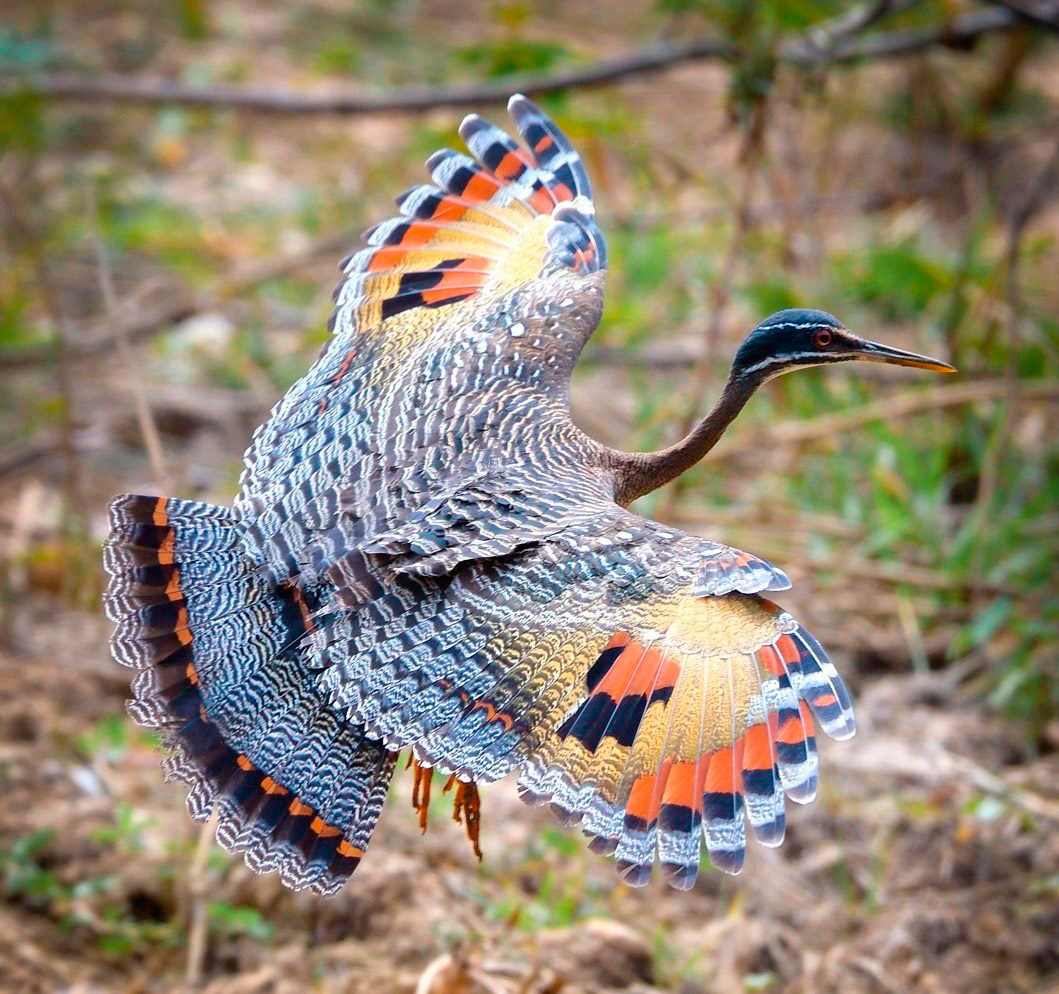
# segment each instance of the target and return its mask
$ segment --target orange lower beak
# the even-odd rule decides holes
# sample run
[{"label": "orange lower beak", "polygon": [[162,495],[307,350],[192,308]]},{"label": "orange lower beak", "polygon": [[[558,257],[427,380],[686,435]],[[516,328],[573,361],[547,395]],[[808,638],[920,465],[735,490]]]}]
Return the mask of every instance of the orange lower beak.
[{"label": "orange lower beak", "polygon": [[944,373],[951,373],[956,372],[955,367],[944,361],[915,353],[895,348],[878,343],[866,341],[857,354],[857,358],[869,361],[900,365],[924,369]]}]

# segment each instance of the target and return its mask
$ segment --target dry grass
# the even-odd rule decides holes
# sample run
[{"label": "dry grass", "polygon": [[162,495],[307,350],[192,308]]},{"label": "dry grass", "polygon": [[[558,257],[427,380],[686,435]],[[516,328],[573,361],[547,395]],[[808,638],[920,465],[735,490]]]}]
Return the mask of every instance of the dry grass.
[{"label": "dry grass", "polygon": [[[593,435],[628,448],[656,446],[709,397],[741,335],[765,311],[788,301],[827,306],[896,344],[957,355],[965,380],[926,391],[914,376],[792,377],[769,387],[702,471],[646,510],[778,560],[796,581],[787,603],[830,647],[857,695],[859,737],[823,750],[822,796],[793,814],[782,849],[754,848],[739,879],[706,872],[690,894],[619,886],[612,868],[501,784],[484,791],[481,866],[440,804],[424,838],[409,803],[411,776],[399,777],[370,853],[348,887],[330,902],[290,893],[203,842],[175,786],[161,784],[155,748],[122,715],[126,675],[108,659],[98,556],[108,495],[154,487],[164,471],[178,494],[223,501],[232,496],[249,433],[319,347],[337,257],[402,187],[421,178],[420,159],[453,136],[456,114],[311,120],[136,110],[16,108],[41,134],[5,133],[11,107],[0,103],[0,177],[33,244],[9,238],[0,283],[0,369],[5,373],[0,470],[0,991],[155,992],[382,994],[560,994],[626,992],[825,994],[1044,994],[1059,988],[1059,727],[1048,709],[1055,665],[1055,467],[1057,207],[1043,195],[1020,240],[1021,306],[1013,319],[1004,280],[1010,227],[1051,153],[1059,75],[1044,45],[1019,55],[1018,36],[975,55],[871,67],[818,80],[783,72],[770,92],[759,147],[732,122],[726,68],[704,64],[555,103],[592,169],[613,257],[606,319],[575,381],[575,416]],[[269,5],[230,0],[224,4],[66,4],[54,14],[48,51],[76,66],[310,87],[347,78],[394,83],[477,75],[562,39],[576,59],[621,53],[648,35],[701,33],[703,21],[640,3],[558,10],[446,3]],[[49,335],[64,326],[65,361],[58,382]],[[43,257],[55,288],[41,297],[33,265]],[[114,350],[132,348],[138,391]],[[77,508],[64,503],[74,460]],[[101,245],[113,266],[113,286],[98,264]],[[35,38],[31,10],[18,26]]]},{"label": "dry grass", "polygon": [[[523,807],[506,782],[484,792],[482,843],[486,858],[479,868],[460,833],[438,810],[424,838],[409,803],[410,776],[399,777],[370,855],[343,893],[327,903],[294,894],[214,850],[207,860],[208,898],[225,909],[211,918],[204,958],[205,990],[218,992],[407,992],[684,991],[940,992],[1039,991],[1059,965],[1054,939],[1059,923],[1059,764],[1054,756],[1026,765],[1009,727],[954,696],[944,676],[885,677],[862,689],[857,702],[862,731],[854,741],[823,750],[823,794],[813,806],[793,811],[787,841],[779,851],[753,847],[745,873],[734,881],[711,873],[686,896],[668,891],[659,880],[641,892],[616,883],[612,867],[552,826],[546,814]],[[183,990],[189,878],[198,832],[185,815],[177,788],[160,784],[152,746],[126,731],[109,740],[124,690],[107,668],[105,648],[76,615],[62,615],[61,624],[81,632],[83,668],[73,668],[54,653],[63,637],[24,656],[0,658],[0,755],[6,784],[0,834],[10,844],[40,829],[51,834],[31,855],[7,860],[8,899],[0,911],[0,990]],[[240,935],[233,908],[255,909]],[[26,884],[30,870],[55,882]]]}]

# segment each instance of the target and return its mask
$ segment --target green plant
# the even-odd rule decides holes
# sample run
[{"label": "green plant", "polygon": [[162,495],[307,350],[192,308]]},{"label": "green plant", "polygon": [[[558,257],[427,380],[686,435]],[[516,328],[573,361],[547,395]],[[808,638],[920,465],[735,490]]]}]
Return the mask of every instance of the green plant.
[{"label": "green plant", "polygon": [[27,904],[53,918],[63,931],[81,930],[92,936],[101,952],[121,956],[155,945],[175,945],[182,938],[178,922],[141,917],[135,914],[126,896],[121,894],[119,876],[112,874],[86,878],[70,882],[49,866],[51,858],[50,848],[58,836],[52,829],[40,829],[15,840],[0,856],[4,891],[8,897]]},{"label": "green plant", "polygon": [[220,936],[229,937],[244,936],[259,942],[268,942],[273,936],[273,927],[258,909],[244,905],[235,905],[222,900],[213,900],[207,904],[207,915],[211,930]]}]

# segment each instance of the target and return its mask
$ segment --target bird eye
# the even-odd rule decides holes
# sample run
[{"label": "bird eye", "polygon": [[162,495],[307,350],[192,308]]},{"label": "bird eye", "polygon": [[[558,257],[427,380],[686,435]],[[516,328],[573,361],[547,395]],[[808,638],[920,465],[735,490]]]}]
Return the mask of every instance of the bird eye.
[{"label": "bird eye", "polygon": [[815,333],[813,337],[814,342],[817,347],[823,349],[832,343],[832,334],[830,331],[822,330]]}]

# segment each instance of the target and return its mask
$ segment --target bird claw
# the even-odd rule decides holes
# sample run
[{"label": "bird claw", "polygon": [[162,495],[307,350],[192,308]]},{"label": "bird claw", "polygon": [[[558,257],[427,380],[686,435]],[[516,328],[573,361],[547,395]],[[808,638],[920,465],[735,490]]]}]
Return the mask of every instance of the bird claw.
[{"label": "bird claw", "polygon": [[429,806],[434,769],[430,767],[421,766],[410,754],[407,764],[413,768],[414,777],[412,795],[412,807],[417,812],[419,824],[422,833],[427,832],[428,824]]},{"label": "bird claw", "polygon": [[465,825],[468,838],[471,842],[472,850],[480,863],[482,859],[482,853],[479,844],[480,814],[480,797],[476,784],[456,779],[455,774],[452,774],[442,791],[447,793],[455,783],[456,789],[454,798],[453,819],[458,823],[462,821]]},{"label": "bird claw", "polygon": [[[449,777],[441,791],[446,794],[455,786],[453,801],[453,820],[465,825],[467,836],[471,843],[473,853],[479,862],[483,859],[479,843],[480,821],[480,797],[476,784],[460,780],[454,774]],[[420,829],[423,833],[427,832],[429,807],[434,768],[422,765],[410,754],[405,768],[412,768],[414,776],[411,801],[413,810],[417,811]]]}]

